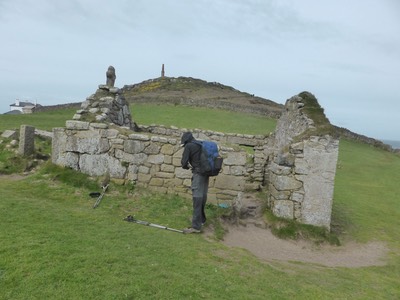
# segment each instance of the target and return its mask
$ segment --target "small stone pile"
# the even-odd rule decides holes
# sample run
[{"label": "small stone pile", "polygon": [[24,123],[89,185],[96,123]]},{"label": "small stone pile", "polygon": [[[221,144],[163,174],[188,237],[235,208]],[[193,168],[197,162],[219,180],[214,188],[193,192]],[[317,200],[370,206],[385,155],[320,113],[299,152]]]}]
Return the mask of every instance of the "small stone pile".
[{"label": "small stone pile", "polygon": [[73,117],[74,120],[89,121],[101,123],[112,123],[122,127],[126,127],[137,132],[137,127],[131,116],[128,103],[123,95],[120,93],[118,88],[105,85],[100,85],[96,93],[90,96],[82,103],[81,108]]}]

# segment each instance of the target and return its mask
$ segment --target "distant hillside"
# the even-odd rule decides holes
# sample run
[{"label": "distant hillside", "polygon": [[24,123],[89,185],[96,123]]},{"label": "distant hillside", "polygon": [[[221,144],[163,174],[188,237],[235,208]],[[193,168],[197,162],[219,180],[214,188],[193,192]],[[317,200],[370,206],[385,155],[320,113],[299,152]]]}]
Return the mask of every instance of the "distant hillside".
[{"label": "distant hillside", "polygon": [[126,85],[122,88],[122,92],[129,103],[167,103],[217,108],[263,115],[275,118],[280,116],[284,106],[273,101],[242,92],[228,86],[215,82],[209,82],[202,80],[189,77],[180,77],[176,78],[170,77],[161,77],[159,78],[147,80],[137,84],[130,85]]},{"label": "distant hillside", "polygon": [[[270,100],[259,97],[243,92],[237,90],[232,87],[215,82],[210,82],[190,77],[162,77],[154,79],[150,79],[137,84],[125,85],[121,90],[126,99],[130,103],[158,103],[216,108],[267,116],[275,119],[279,118],[284,108],[284,105],[276,103]],[[391,151],[399,152],[398,148],[394,150],[391,146],[386,144],[381,141],[358,134],[344,128],[333,126],[334,129],[339,136],[369,144],[376,147]],[[79,108],[81,103],[70,103],[42,107],[36,111],[48,111],[63,108]]]}]

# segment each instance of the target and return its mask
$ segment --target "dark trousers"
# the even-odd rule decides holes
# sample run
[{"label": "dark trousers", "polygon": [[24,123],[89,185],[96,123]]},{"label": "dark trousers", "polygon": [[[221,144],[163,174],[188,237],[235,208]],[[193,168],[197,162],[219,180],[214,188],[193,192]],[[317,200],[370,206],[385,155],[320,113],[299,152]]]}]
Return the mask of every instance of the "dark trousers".
[{"label": "dark trousers", "polygon": [[207,201],[207,197],[209,181],[209,177],[201,175],[197,173],[193,173],[192,182],[192,187],[191,185],[192,191],[193,205],[192,228],[200,230],[202,225],[202,224],[206,222],[205,207]]}]

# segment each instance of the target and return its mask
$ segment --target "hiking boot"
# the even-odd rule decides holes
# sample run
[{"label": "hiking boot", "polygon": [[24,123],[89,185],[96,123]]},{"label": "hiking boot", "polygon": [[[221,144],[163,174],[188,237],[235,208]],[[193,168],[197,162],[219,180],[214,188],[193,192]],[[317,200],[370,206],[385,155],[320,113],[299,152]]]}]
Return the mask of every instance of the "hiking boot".
[{"label": "hiking boot", "polygon": [[201,233],[201,231],[197,229],[191,227],[191,228],[184,229],[183,232],[185,234],[200,233]]}]

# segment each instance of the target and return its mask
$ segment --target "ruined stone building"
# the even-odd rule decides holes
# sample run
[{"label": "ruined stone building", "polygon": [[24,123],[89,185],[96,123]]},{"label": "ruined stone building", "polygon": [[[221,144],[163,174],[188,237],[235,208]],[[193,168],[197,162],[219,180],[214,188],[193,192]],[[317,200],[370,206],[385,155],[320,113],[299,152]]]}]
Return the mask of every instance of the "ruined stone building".
[{"label": "ruined stone building", "polygon": [[[334,182],[338,152],[338,139],[329,132],[329,122],[320,122],[321,110],[317,119],[306,111],[309,106],[314,110],[320,106],[314,96],[308,93],[302,93],[289,99],[286,103],[284,112],[278,122],[276,130],[272,135],[254,135],[230,134],[192,129],[195,138],[213,140],[219,144],[224,161],[223,170],[217,177],[210,177],[209,202],[230,202],[241,192],[252,193],[264,189],[268,196],[265,201],[275,215],[318,226],[330,227]],[[52,160],[56,164],[72,168],[93,176],[100,176],[108,172],[112,178],[135,182],[135,184],[162,193],[174,193],[184,196],[190,196],[191,172],[179,167],[183,149],[179,146],[181,134],[189,129],[153,125],[147,126],[137,125],[132,118],[128,104],[118,88],[100,85],[98,90],[84,101],[80,110],[67,122],[65,127],[53,129],[53,149]],[[251,155],[242,150],[242,145],[252,147],[255,152]]]}]

